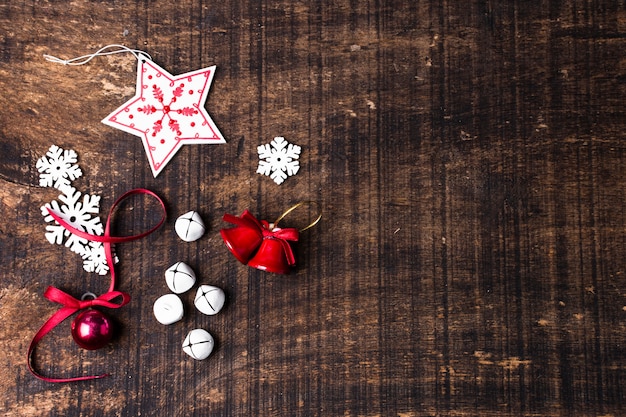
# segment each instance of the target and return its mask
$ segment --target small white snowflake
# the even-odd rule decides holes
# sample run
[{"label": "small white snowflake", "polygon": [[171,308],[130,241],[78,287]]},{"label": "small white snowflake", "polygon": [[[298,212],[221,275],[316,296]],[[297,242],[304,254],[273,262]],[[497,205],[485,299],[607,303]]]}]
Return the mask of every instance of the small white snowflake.
[{"label": "small white snowflake", "polygon": [[63,194],[59,196],[59,200],[63,202],[63,206],[55,200],[41,208],[45,221],[54,224],[46,226],[46,237],[50,243],[63,244],[75,253],[82,255],[85,251],[89,241],[72,234],[57,223],[49,213],[47,209],[49,208],[72,226],[79,230],[94,234],[101,234],[103,230],[99,217],[94,217],[90,214],[97,214],[99,210],[99,196],[93,196],[85,195],[82,202],[80,201],[81,193],[72,187],[67,187],[63,189]]},{"label": "small white snowflake", "polygon": [[45,156],[37,160],[36,167],[40,173],[40,185],[46,187],[53,187],[59,189],[69,186],[72,181],[82,176],[82,171],[76,163],[78,158],[75,150],[65,150],[55,145],[52,145]]},{"label": "small white snowflake", "polygon": [[291,144],[282,137],[275,137],[270,144],[260,145],[257,149],[260,161],[256,172],[270,177],[277,184],[281,184],[289,176],[295,175],[299,169],[299,158],[301,150],[300,146]]},{"label": "small white snowflake", "polygon": [[[94,272],[100,275],[106,275],[109,270],[109,266],[107,262],[103,243],[91,241],[82,255],[83,259],[83,268],[88,272]],[[118,258],[114,255],[113,260],[116,264],[118,262]]]}]

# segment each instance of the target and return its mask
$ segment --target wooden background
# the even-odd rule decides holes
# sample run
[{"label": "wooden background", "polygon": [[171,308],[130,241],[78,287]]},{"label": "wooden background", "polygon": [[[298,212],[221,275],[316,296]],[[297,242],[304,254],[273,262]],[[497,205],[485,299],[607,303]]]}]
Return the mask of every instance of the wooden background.
[{"label": "wooden background", "polygon": [[[10,416],[626,416],[626,124],[624,102],[626,75],[626,3],[612,0],[368,0],[298,1],[2,0],[0,6],[0,348],[0,412]],[[35,162],[54,144],[77,151],[84,174],[73,186],[83,192],[100,195],[103,218],[116,197],[132,188],[147,187],[165,198],[169,219],[160,231],[143,240],[118,246],[120,289],[133,295],[132,304],[111,313],[123,328],[117,341],[101,351],[79,351],[69,336],[69,319],[45,338],[36,353],[36,365],[46,375],[67,376],[112,372],[110,379],[56,386],[31,377],[26,366],[26,351],[33,334],[57,307],[41,295],[52,284],[78,296],[86,291],[105,292],[109,278],[83,272],[78,255],[45,240],[40,206],[58,197],[56,190],[40,187]],[[114,42],[141,49],[174,75],[217,64],[217,71],[206,105],[228,144],[183,147],[161,174],[153,179],[140,139],[99,123],[102,118],[134,95],[136,62],[131,55],[98,58],[79,68],[45,62],[43,53],[70,59]],[[241,265],[227,251],[219,235],[223,213],[240,214],[245,208],[269,221],[300,200],[315,200],[323,207],[324,219],[304,235],[296,250],[299,266],[291,276],[270,275]],[[178,260],[194,267],[201,282],[221,286],[229,295],[225,309],[215,317],[202,316],[192,305],[193,290],[183,296],[187,310],[184,320],[166,328],[153,319],[152,302],[167,291],[163,271]],[[302,147],[301,171],[279,186],[257,173],[256,147],[279,135]],[[184,335],[195,326],[208,329],[218,341],[213,355],[205,361],[193,361],[180,350]],[[174,219],[189,210],[199,210],[210,229],[200,241],[184,244],[174,233]],[[143,231],[158,215],[149,203],[139,198],[116,222],[119,233]],[[315,216],[314,210],[302,210],[283,225],[301,226]]]}]

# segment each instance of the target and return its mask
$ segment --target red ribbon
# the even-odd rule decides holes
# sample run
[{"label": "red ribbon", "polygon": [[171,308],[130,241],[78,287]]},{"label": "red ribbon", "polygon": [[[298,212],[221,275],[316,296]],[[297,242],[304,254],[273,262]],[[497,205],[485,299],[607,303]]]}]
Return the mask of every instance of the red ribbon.
[{"label": "red ribbon", "polygon": [[[127,293],[118,291],[113,291],[105,293],[94,299],[84,300],[79,300],[59,289],[51,286],[49,286],[44,293],[44,297],[51,301],[64,305],[64,308],[70,309],[74,312],[94,306],[98,306],[110,308],[119,308],[129,303],[130,301],[130,297]],[[111,301],[119,297],[123,298],[118,304]]]},{"label": "red ribbon", "polygon": [[[103,235],[93,235],[75,228],[56,213],[48,208],[49,214],[62,226],[70,232],[82,238],[103,243],[106,258],[111,274],[111,281],[108,292],[93,299],[81,301],[58,289],[51,286],[46,289],[43,297],[62,305],[42,326],[34,336],[29,346],[28,353],[28,367],[32,374],[39,379],[49,382],[70,382],[97,379],[109,376],[109,374],[94,375],[78,377],[62,378],[54,378],[43,376],[35,370],[32,364],[33,354],[36,346],[45,335],[62,322],[77,311],[94,306],[117,309],[130,302],[130,296],[126,293],[115,290],[115,272],[111,244],[127,242],[142,238],[157,230],[164,222],[166,218],[166,209],[162,200],[154,192],[144,189],[134,189],[125,193],[115,201],[110,210],[106,223]],[[137,194],[149,195],[157,200],[163,213],[162,217],[157,225],[145,232],[136,235],[116,237],[110,235],[111,222],[114,210],[124,199]],[[117,302],[113,301],[122,298]]]},{"label": "red ribbon", "polygon": [[295,257],[291,246],[288,241],[298,241],[299,235],[299,231],[295,228],[270,228],[269,223],[264,220],[259,220],[252,215],[248,210],[245,210],[240,217],[229,214],[223,215],[223,220],[227,222],[238,226],[252,229],[258,232],[263,239],[274,239],[280,242],[286,257],[288,264],[291,266],[295,265]]}]

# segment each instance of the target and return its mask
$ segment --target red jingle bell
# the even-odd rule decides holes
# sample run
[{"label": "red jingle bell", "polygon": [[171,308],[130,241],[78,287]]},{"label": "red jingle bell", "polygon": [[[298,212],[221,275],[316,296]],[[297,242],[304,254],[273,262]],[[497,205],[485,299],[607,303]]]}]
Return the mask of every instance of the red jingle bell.
[{"label": "red jingle bell", "polygon": [[299,241],[299,233],[315,225],[321,218],[321,214],[308,226],[300,230],[293,228],[277,228],[278,222],[295,209],[308,202],[302,202],[293,206],[286,211],[272,224],[264,220],[257,220],[247,209],[238,217],[226,213],[222,219],[237,226],[233,228],[220,230],[221,235],[228,248],[239,261],[251,267],[272,273],[287,274],[296,263],[294,254],[289,242]]},{"label": "red jingle bell", "polygon": [[262,234],[260,230],[250,227],[239,226],[229,229],[222,229],[220,233],[227,247],[240,263],[246,264],[260,245],[262,241]]},{"label": "red jingle bell", "polygon": [[88,309],[79,313],[71,325],[71,333],[74,340],[80,347],[89,350],[95,350],[105,346],[112,340],[114,333],[114,327],[112,321],[104,314],[98,310],[94,309]]},{"label": "red jingle bell", "polygon": [[254,257],[248,262],[248,266],[268,272],[283,274],[287,274],[295,263],[295,258],[288,259],[288,254],[292,253],[290,248],[285,248],[290,244],[284,240],[270,237],[264,239]]}]

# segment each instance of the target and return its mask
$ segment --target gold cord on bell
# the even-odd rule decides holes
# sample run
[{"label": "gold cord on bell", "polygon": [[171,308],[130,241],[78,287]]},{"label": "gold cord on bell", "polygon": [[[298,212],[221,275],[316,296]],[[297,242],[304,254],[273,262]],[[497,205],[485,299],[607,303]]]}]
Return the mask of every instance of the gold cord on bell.
[{"label": "gold cord on bell", "polygon": [[273,228],[276,228],[279,222],[289,214],[293,211],[300,207],[304,205],[316,206],[319,211],[319,213],[315,220],[307,226],[299,230],[300,233],[314,226],[321,220],[322,216],[322,212],[318,203],[313,201],[302,201],[289,208],[284,212],[275,220],[273,224]]}]

